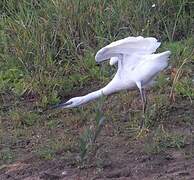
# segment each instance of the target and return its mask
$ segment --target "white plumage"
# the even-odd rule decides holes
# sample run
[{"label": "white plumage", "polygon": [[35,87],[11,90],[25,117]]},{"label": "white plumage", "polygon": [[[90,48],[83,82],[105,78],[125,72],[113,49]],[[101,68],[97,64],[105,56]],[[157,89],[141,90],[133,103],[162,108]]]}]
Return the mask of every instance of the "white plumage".
[{"label": "white plumage", "polygon": [[110,59],[110,65],[118,63],[118,68],[116,73],[114,77],[106,86],[101,89],[88,94],[84,96],[75,97],[64,103],[55,106],[55,107],[70,108],[79,106],[97,98],[103,95],[109,95],[115,92],[126,89],[133,89],[138,88],[140,92],[143,104],[143,108],[145,112],[145,106],[146,102],[145,95],[142,89],[152,83],[153,79],[159,72],[163,70],[167,67],[170,54],[170,51],[166,51],[161,53],[153,54],[160,45],[156,38],[150,37],[145,38],[140,36],[137,37],[128,37],[124,39],[116,41],[104,47],[98,51],[95,57],[97,63],[101,63],[102,61]]}]

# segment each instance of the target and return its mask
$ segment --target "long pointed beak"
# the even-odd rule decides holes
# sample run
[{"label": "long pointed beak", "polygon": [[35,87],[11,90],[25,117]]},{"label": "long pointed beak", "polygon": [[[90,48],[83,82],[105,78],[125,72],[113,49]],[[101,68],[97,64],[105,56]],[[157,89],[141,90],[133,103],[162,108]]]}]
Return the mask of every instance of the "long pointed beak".
[{"label": "long pointed beak", "polygon": [[71,100],[70,102],[62,103],[55,105],[52,106],[48,109],[52,109],[63,108],[67,106],[72,104],[73,102]]}]

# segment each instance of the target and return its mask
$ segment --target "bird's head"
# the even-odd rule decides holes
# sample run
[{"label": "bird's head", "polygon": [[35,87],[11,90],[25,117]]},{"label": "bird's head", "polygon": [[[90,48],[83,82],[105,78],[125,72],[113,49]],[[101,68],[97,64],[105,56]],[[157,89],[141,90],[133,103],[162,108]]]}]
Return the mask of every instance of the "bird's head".
[{"label": "bird's head", "polygon": [[52,107],[52,109],[59,108],[70,108],[77,107],[84,103],[84,101],[83,97],[75,97],[73,98],[72,98],[66,102],[64,103],[59,104]]},{"label": "bird's head", "polygon": [[99,63],[105,60],[110,58],[111,57],[107,56],[107,49],[106,48],[102,48],[102,49],[98,51],[95,57],[96,62]]},{"label": "bird's head", "polygon": [[122,53],[121,53],[114,51],[115,50],[108,47],[105,47],[103,48],[97,52],[96,56],[95,57],[96,62],[99,63],[100,63],[106,60],[110,59],[110,65],[113,65],[117,63],[120,58],[122,58]]},{"label": "bird's head", "polygon": [[95,59],[97,63],[100,63],[105,60],[109,59],[113,57],[118,57],[119,55],[119,53],[116,53],[109,48],[107,47],[103,47],[105,48],[100,49],[95,56]]}]

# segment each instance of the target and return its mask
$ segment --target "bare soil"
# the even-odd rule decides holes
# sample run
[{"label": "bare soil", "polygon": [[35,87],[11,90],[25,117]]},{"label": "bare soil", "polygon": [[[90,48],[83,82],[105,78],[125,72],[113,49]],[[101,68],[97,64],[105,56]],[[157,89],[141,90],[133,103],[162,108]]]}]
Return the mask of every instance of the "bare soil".
[{"label": "bare soil", "polygon": [[[53,180],[89,180],[96,179],[141,180],[150,180],[154,179],[163,180],[190,180],[194,179],[194,154],[193,144],[194,146],[193,136],[189,135],[194,127],[185,125],[182,118],[186,116],[186,115],[193,119],[194,117],[194,110],[193,105],[182,102],[182,105],[174,104],[169,110],[168,117],[168,121],[162,123],[168,130],[182,133],[187,136],[189,140],[186,141],[182,147],[178,148],[169,147],[164,150],[157,153],[147,152],[145,150],[145,144],[149,145],[149,141],[152,137],[152,133],[149,133],[143,137],[138,138],[132,137],[125,128],[128,122],[122,119],[118,121],[106,123],[94,146],[94,150],[89,154],[85,163],[80,163],[77,159],[79,153],[77,149],[63,150],[59,150],[56,154],[55,159],[47,160],[41,158],[36,154],[31,152],[32,140],[22,145],[15,147],[15,152],[21,154],[15,161],[9,164],[2,165],[0,168],[0,179],[3,180]],[[74,135],[80,135],[81,128],[75,125],[68,133]],[[64,126],[60,126],[52,130],[57,136],[64,128]],[[170,119],[172,123],[168,125]]]},{"label": "bare soil", "polygon": [[102,159],[98,159],[97,161],[104,161],[99,163],[101,167],[91,165],[90,167],[77,167],[73,164],[66,160],[60,160],[58,159],[47,161],[42,160],[37,157],[28,154],[24,160],[20,160],[14,163],[1,168],[0,173],[0,179],[4,180],[8,179],[9,180],[16,179],[33,180],[46,179],[44,180],[53,179],[73,180],[102,179],[118,179],[122,180],[129,179],[139,180],[141,179],[148,180],[155,179],[164,180],[168,179],[171,180],[186,179],[190,180],[194,179],[194,159],[185,157],[183,151],[171,149],[166,152],[155,155],[148,155],[141,152],[141,144],[133,144],[133,146],[126,144],[127,141],[125,137],[109,137],[105,139],[104,138],[102,147],[103,149],[101,152]]}]

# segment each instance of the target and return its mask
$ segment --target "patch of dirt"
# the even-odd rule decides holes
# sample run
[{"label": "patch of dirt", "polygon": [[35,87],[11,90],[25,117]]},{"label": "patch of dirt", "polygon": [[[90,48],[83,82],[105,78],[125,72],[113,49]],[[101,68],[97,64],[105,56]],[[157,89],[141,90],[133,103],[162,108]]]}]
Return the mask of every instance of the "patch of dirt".
[{"label": "patch of dirt", "polygon": [[30,157],[27,157],[24,159],[0,168],[0,179],[5,180],[19,179],[28,180],[40,180],[38,179],[49,180],[59,179],[64,180],[75,180],[108,179],[120,179],[118,180],[132,179],[137,180],[142,179],[146,180],[155,179],[163,180],[170,179],[178,180],[187,179],[194,179],[194,159],[190,158],[186,158],[183,150],[178,150],[172,149],[162,153],[156,155],[152,154],[147,154],[142,151],[142,147],[143,141],[134,141],[131,143],[129,143],[126,137],[121,136],[117,136],[107,137],[107,133],[106,135],[101,136],[99,143],[101,144],[101,149],[96,156],[98,159],[94,158],[90,167],[84,167],[80,168],[77,166],[64,159],[57,159],[48,161],[42,160],[35,156],[29,154]]},{"label": "patch of dirt", "polygon": [[[70,146],[71,155],[68,154],[68,151],[63,150],[58,152],[54,160],[44,160],[31,152],[32,144],[28,143],[18,147],[18,153],[21,153],[20,157],[14,162],[10,164],[0,166],[0,180],[88,180],[101,179],[106,180],[110,179],[121,180],[149,180],[153,179],[162,180],[190,180],[194,179],[194,153],[193,149],[194,143],[192,139],[182,147],[178,149],[176,148],[169,148],[156,154],[146,152],[144,147],[146,142],[145,139],[150,137],[149,135],[145,138],[134,139],[130,137],[130,133],[128,132],[126,127],[129,122],[122,118],[119,121],[106,123],[102,131],[95,144],[98,148],[89,157],[89,163],[81,164],[78,160],[78,152],[76,148],[73,151]],[[172,131],[179,131],[189,135],[194,127],[183,126],[183,120],[186,114],[193,119],[194,117],[194,110],[193,105],[191,106],[185,105],[183,101],[181,106],[175,105],[169,109],[168,120],[162,123],[167,125],[169,121],[172,122],[168,127]],[[50,129],[52,136],[54,134],[63,136],[64,128],[62,121],[56,127],[55,129]],[[78,123],[75,128],[64,126],[68,129],[67,134],[79,135],[81,128]],[[35,140],[31,139],[32,142],[39,141],[38,137],[44,138],[45,141],[48,135],[41,133],[45,136],[36,136]]]},{"label": "patch of dirt", "polygon": [[0,173],[0,179],[5,180],[19,179],[30,180],[35,179],[33,180],[44,179],[46,180],[51,179],[76,180],[103,179],[143,179],[147,180],[152,179],[161,179],[159,180],[168,179],[194,179],[194,159],[186,159],[181,151],[170,151],[163,154],[155,155],[147,155],[140,152],[137,148],[141,145],[136,145],[132,147],[126,145],[126,140],[122,137],[117,138],[113,137],[105,140],[107,140],[114,142],[109,145],[105,144],[104,149],[107,145],[106,152],[109,151],[102,161],[107,161],[102,163],[101,168],[91,167],[80,169],[77,167],[72,167],[64,160],[42,161],[35,157],[14,163],[5,167],[1,168]]}]

